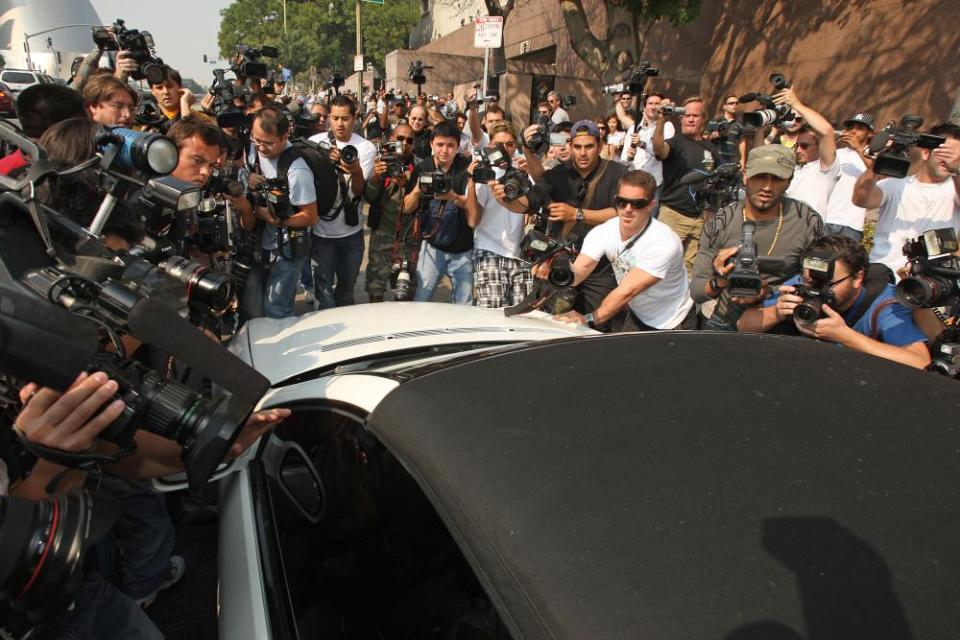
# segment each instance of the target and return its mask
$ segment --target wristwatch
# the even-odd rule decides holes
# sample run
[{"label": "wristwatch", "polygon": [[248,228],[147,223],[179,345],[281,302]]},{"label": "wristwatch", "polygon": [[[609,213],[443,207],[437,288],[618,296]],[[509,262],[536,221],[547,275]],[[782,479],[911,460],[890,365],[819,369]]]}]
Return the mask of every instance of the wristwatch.
[{"label": "wristwatch", "polygon": [[711,289],[719,294],[722,290],[724,288],[719,285],[718,275],[713,275],[708,282]]},{"label": "wristwatch", "polygon": [[593,313],[586,313],[583,317],[588,327],[595,330],[598,329],[594,321],[594,317]]},{"label": "wristwatch", "polygon": [[583,209],[578,207],[576,211],[576,216],[575,218],[577,222],[582,222],[584,219],[584,213]]}]

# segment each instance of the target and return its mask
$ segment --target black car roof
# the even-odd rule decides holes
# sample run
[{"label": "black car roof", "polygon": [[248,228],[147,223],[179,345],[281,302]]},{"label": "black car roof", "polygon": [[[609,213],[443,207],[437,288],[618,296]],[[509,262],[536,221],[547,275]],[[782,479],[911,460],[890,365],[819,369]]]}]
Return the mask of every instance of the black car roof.
[{"label": "black car roof", "polygon": [[543,343],[421,375],[391,391],[370,417],[369,427],[414,475],[461,546],[515,638],[635,639],[940,638],[960,636],[960,523],[957,493],[960,478],[959,383],[836,346],[798,338],[693,332],[611,336]]}]

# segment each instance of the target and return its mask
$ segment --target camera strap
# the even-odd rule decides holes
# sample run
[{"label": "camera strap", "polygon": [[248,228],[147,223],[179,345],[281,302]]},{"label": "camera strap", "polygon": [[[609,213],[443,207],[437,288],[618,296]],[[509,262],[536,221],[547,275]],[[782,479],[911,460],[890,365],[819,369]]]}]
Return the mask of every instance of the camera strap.
[{"label": "camera strap", "polygon": [[[585,209],[592,205],[598,184],[602,179],[610,163],[610,161],[601,158],[597,167],[582,180],[587,185],[582,199],[578,200],[577,207],[581,209]],[[586,222],[580,221],[574,223],[569,229],[565,235],[585,235],[587,227]],[[571,165],[571,170],[575,171]]]},{"label": "camera strap", "polygon": [[[889,267],[882,263],[871,263],[868,267],[864,279],[864,296],[853,315],[848,318],[844,318],[847,325],[853,327],[864,315],[876,299],[892,281],[892,273]],[[872,335],[877,333],[876,322],[879,312],[888,304],[880,303],[871,316]]]}]

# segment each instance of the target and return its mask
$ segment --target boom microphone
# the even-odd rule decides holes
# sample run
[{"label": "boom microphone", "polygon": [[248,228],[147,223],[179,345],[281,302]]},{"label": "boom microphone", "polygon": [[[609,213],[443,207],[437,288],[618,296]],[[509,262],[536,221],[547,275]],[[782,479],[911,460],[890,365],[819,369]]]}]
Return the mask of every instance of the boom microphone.
[{"label": "boom microphone", "polygon": [[751,92],[740,96],[739,101],[741,103],[748,103],[753,102],[757,100],[757,95],[755,92]]}]

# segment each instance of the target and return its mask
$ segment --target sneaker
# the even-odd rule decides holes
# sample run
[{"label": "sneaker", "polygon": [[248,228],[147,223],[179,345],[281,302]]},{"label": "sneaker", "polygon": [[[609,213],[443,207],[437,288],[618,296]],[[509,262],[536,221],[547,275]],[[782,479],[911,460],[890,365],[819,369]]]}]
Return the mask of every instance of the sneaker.
[{"label": "sneaker", "polygon": [[169,576],[161,583],[156,591],[149,595],[137,600],[138,605],[144,609],[150,606],[155,600],[159,592],[169,588],[181,580],[185,572],[185,561],[180,555],[172,555],[169,561]]}]

